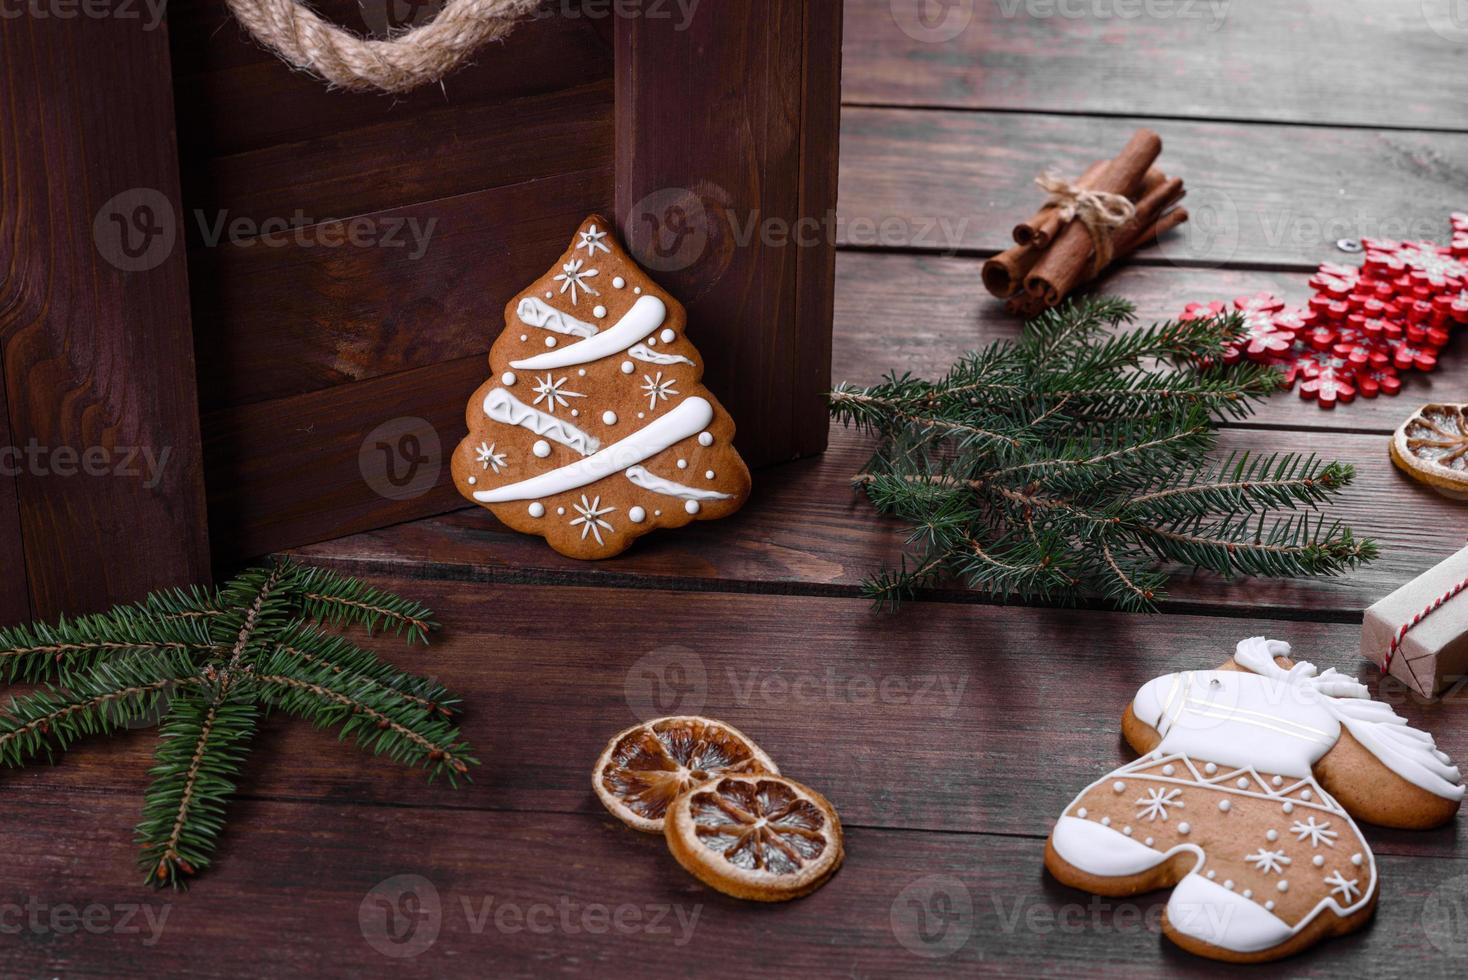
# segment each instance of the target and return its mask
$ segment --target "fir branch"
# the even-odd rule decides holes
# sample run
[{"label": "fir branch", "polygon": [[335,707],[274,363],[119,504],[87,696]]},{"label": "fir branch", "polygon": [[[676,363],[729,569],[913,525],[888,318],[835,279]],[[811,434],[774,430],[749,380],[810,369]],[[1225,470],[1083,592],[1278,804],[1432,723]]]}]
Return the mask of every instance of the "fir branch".
[{"label": "fir branch", "polygon": [[367,630],[369,634],[390,631],[399,635],[405,634],[409,642],[427,643],[427,635],[438,627],[428,609],[422,605],[324,569],[314,568],[302,570],[297,584],[307,616],[333,626],[355,626]]},{"label": "fir branch", "polygon": [[911,522],[915,558],[867,580],[866,593],[889,606],[952,574],[972,587],[1027,599],[1070,601],[1095,594],[1125,609],[1153,610],[1172,563],[1228,574],[1303,576],[1338,574],[1375,557],[1377,547],[1327,519],[1323,512],[1354,480],[1352,467],[1288,454],[1231,456],[1220,464],[1208,464],[1219,420],[1248,417],[1257,402],[1278,389],[1276,370],[1255,364],[1220,367],[1225,346],[1238,338],[1243,322],[1234,315],[1132,328],[1132,307],[1121,300],[1105,299],[1051,310],[1030,323],[1018,344],[996,344],[963,358],[937,383],[895,373],[872,389],[840,385],[830,396],[832,416],[876,435],[876,453],[854,481],[878,510]]}]

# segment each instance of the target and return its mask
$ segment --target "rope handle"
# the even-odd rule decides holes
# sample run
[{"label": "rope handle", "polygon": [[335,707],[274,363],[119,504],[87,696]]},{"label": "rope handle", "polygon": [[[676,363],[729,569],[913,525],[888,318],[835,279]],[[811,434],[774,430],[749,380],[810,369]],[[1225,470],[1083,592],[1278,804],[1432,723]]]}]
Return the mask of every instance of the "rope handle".
[{"label": "rope handle", "polygon": [[1409,631],[1456,596],[1468,590],[1468,578],[1465,578],[1435,600],[1401,627],[1390,643],[1382,667],[1383,676],[1389,674],[1392,661]]},{"label": "rope handle", "polygon": [[383,40],[360,37],[326,21],[296,0],[226,0],[235,17],[258,42],[271,49],[291,65],[321,77],[332,86],[354,91],[403,93],[438,80],[462,65],[482,44],[504,38],[518,22],[534,12],[540,0],[451,0],[431,21],[395,37]]}]

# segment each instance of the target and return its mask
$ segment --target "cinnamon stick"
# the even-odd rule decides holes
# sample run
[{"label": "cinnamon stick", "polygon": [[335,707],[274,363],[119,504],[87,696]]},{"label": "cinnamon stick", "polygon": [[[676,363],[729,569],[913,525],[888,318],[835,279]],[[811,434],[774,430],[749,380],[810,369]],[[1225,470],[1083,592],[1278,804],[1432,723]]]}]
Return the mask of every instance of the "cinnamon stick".
[{"label": "cinnamon stick", "polygon": [[1000,298],[1007,298],[1021,288],[1027,275],[1043,254],[1043,250],[1037,246],[1017,245],[986,260],[981,269],[982,281],[991,294]]},{"label": "cinnamon stick", "polygon": [[[1091,272],[1094,248],[1088,229],[1079,221],[1072,221],[1058,236],[1024,281],[1026,292],[1052,307],[1070,293]],[[1118,157],[1107,166],[1091,189],[1116,194],[1128,194],[1139,185],[1160,154],[1162,148],[1160,136],[1149,129],[1140,129],[1134,135]]]},{"label": "cinnamon stick", "polygon": [[[1016,226],[1013,230],[1013,240],[1020,245],[1032,245],[1040,251],[1048,247],[1061,226],[1057,207],[1047,205],[1027,221]],[[1103,160],[1092,163],[1076,182],[1076,186],[1083,189],[1091,189],[1094,182],[1108,165],[1108,161]]]}]

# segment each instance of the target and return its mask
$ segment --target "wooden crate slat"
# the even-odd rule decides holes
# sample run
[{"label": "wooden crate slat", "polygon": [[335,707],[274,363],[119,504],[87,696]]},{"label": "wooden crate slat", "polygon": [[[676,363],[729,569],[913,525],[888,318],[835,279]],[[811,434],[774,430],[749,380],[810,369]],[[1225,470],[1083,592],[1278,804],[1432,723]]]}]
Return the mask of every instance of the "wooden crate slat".
[{"label": "wooden crate slat", "polygon": [[959,108],[1242,119],[1362,126],[1462,127],[1462,102],[1442,86],[1393,84],[1381,73],[1407,64],[1418,77],[1447,77],[1459,69],[1465,30],[1450,4],[1364,0],[1332,0],[1329,10],[1310,4],[1193,3],[1081,5],[1041,0],[969,0],[939,5],[920,0],[848,0],[845,99],[853,103],[940,106]]},{"label": "wooden crate slat", "polygon": [[617,21],[617,213],[632,252],[688,309],[690,334],[707,359],[707,383],[739,421],[738,447],[753,466],[821,451],[826,442],[817,383],[829,361],[829,321],[825,314],[833,282],[827,253],[834,245],[821,222],[834,207],[834,186],[821,174],[835,148],[824,142],[837,99],[838,56],[828,34],[814,35],[840,21],[834,0],[800,0],[772,6],[752,0],[729,0],[699,9],[685,25],[668,18],[626,17]]},{"label": "wooden crate slat", "polygon": [[0,90],[5,91],[0,140],[0,321],[11,443],[45,450],[45,464],[27,464],[18,482],[32,614],[44,618],[92,610],[163,586],[205,581],[209,566],[184,252],[176,237],[181,225],[166,33],[142,30],[135,19],[84,17],[11,19],[0,33]]},{"label": "wooden crate slat", "polygon": [[[823,789],[853,826],[1038,836],[1083,786],[1134,757],[1118,738],[1121,713],[1142,683],[1171,671],[1221,664],[1238,640],[1258,633],[1292,641],[1298,656],[1376,681],[1376,671],[1356,655],[1356,626],[1172,615],[1144,621],[1107,613],[929,605],[895,616],[873,613],[861,600],[475,584],[413,571],[371,582],[426,602],[446,626],[427,651],[386,640],[369,643],[402,668],[434,676],[465,701],[461,722],[484,764],[465,788],[455,790],[280,713],[269,719],[237,785],[251,799],[299,799],[442,810],[577,813],[606,820],[589,784],[591,768],[608,738],[641,718],[692,712],[727,720],[757,740],[789,775]],[[7,794],[142,793],[156,739],[141,731],[79,745],[59,765],[6,774]],[[1468,757],[1468,706],[1458,697],[1427,705],[1393,682],[1382,692],[1400,713],[1433,733],[1442,749],[1459,760]],[[1468,843],[1468,821],[1428,833],[1372,830],[1369,838],[1380,853],[1453,857]],[[56,834],[82,836],[83,827],[53,827]],[[1033,750],[1041,744],[1048,762],[1037,768]]]},{"label": "wooden crate slat", "polygon": [[1378,132],[1215,122],[1149,121],[1140,118],[849,108],[842,113],[841,244],[897,250],[993,252],[1012,245],[1011,230],[1044,198],[1032,179],[1048,167],[1074,176],[1097,157],[1117,152],[1135,126],[1151,125],[1164,137],[1163,170],[1185,179],[1194,220],[1171,235],[1149,260],[1213,268],[1228,264],[1311,270],[1321,262],[1360,259],[1337,250],[1336,240],[1364,236],[1445,241],[1450,237],[1448,214],[1461,205],[1462,181],[1453,171],[1423,161],[1468,159],[1468,133]]},{"label": "wooden crate slat", "polygon": [[[253,246],[195,250],[191,257],[202,402],[206,413],[301,394],[484,353],[503,327],[503,305],[558,258],[585,215],[610,206],[612,174],[604,166],[374,214],[367,219],[385,232],[396,227],[402,246],[268,247]],[[414,243],[413,229],[426,234],[426,246]]]}]

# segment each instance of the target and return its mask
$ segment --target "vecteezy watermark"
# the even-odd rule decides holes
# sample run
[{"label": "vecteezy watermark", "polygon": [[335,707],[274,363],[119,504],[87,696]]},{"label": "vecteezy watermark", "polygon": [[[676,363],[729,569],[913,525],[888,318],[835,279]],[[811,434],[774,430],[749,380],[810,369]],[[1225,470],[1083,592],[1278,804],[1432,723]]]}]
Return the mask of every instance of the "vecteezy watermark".
[{"label": "vecteezy watermark", "polygon": [[1430,943],[1441,952],[1454,957],[1468,957],[1468,875],[1459,875],[1444,882],[1430,894],[1424,904],[1421,916],[1424,931]]},{"label": "vecteezy watermark", "polygon": [[703,908],[701,904],[633,903],[614,904],[587,902],[563,894],[552,901],[524,901],[492,895],[460,895],[445,903],[433,883],[421,875],[407,874],[390,877],[374,886],[359,905],[358,918],[363,939],[378,953],[398,960],[420,956],[436,943],[448,918],[461,918],[463,930],[475,936],[485,933],[578,936],[632,935],[669,938],[676,948],[686,947],[691,941]]},{"label": "vecteezy watermark", "polygon": [[421,220],[414,216],[361,216],[345,220],[310,218],[298,209],[291,217],[277,216],[258,220],[247,217],[231,217],[227,210],[220,210],[211,216],[199,209],[194,212],[201,243],[210,248],[225,244],[240,247],[279,248],[289,246],[300,248],[366,248],[407,249],[407,258],[416,261],[426,253],[438,222],[437,216]]},{"label": "vecteezy watermark", "polygon": [[1169,261],[1207,267],[1218,267],[1229,261],[1238,251],[1241,235],[1241,218],[1239,208],[1231,195],[1219,189],[1206,187],[1190,193],[1188,202],[1189,220],[1159,240],[1157,249]]},{"label": "vecteezy watermark", "polygon": [[0,21],[14,20],[23,18],[66,21],[78,19],[140,21],[144,31],[153,31],[163,23],[168,0],[0,0]]},{"label": "vecteezy watermark", "polygon": [[1422,15],[1431,30],[1444,39],[1461,44],[1468,44],[1468,0],[1421,0]]},{"label": "vecteezy watermark", "polygon": [[975,16],[977,0],[889,0],[890,14],[895,25],[910,38],[921,43],[942,43],[954,40],[970,27]]},{"label": "vecteezy watermark", "polygon": [[138,187],[124,191],[104,202],[94,217],[93,236],[99,254],[114,267],[125,272],[144,272],[158,267],[172,254],[177,236],[176,214],[167,196],[155,188]]},{"label": "vecteezy watermark", "polygon": [[957,712],[968,678],[967,674],[923,674],[907,675],[892,673],[869,674],[861,673],[842,674],[830,666],[822,673],[764,671],[758,668],[739,670],[729,667],[726,672],[737,703],[746,707],[755,702],[799,707],[819,704],[888,705],[936,708],[937,717],[950,718]]},{"label": "vecteezy watermark", "polygon": [[906,950],[922,958],[933,959],[951,956],[967,943],[974,929],[975,913],[972,895],[962,881],[952,875],[936,874],[918,879],[903,888],[891,905],[889,919],[893,935]]},{"label": "vecteezy watermark", "polygon": [[704,662],[697,652],[686,647],[674,645],[656,649],[639,658],[628,671],[624,683],[624,694],[626,702],[636,718],[645,720],[668,715],[697,715],[703,709],[708,693],[708,677]]},{"label": "vecteezy watermark", "polygon": [[568,19],[643,19],[651,21],[673,21],[673,31],[685,32],[691,25],[702,0],[545,0],[532,16],[532,20],[559,16]]},{"label": "vecteezy watermark", "polygon": [[172,908],[171,904],[112,903],[92,903],[81,905],[70,903],[49,903],[31,896],[23,903],[0,900],[0,935],[11,936],[29,935],[37,937],[66,936],[82,933],[93,935],[141,935],[141,946],[154,947],[161,937]]},{"label": "vecteezy watermark", "polygon": [[1061,19],[1098,21],[1129,20],[1203,21],[1210,32],[1218,30],[1226,20],[1233,0],[994,0],[1002,17],[1012,19],[1022,16],[1034,19]]},{"label": "vecteezy watermark", "polygon": [[173,447],[133,446],[93,446],[82,449],[71,446],[43,446],[33,437],[23,446],[0,446],[0,477],[13,478],[23,475],[39,477],[113,477],[139,480],[146,489],[155,489],[161,484]]},{"label": "vecteezy watermark", "polygon": [[384,498],[397,501],[417,499],[438,485],[444,463],[442,442],[435,428],[427,421],[418,417],[399,417],[381,424],[369,432],[360,444],[358,457],[359,471],[370,488]]}]

